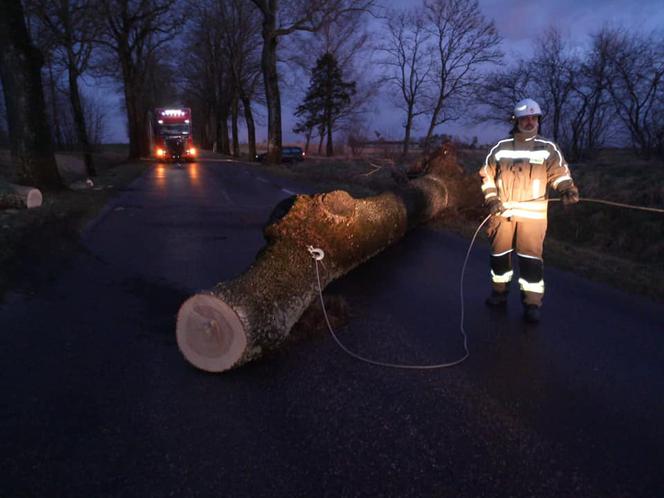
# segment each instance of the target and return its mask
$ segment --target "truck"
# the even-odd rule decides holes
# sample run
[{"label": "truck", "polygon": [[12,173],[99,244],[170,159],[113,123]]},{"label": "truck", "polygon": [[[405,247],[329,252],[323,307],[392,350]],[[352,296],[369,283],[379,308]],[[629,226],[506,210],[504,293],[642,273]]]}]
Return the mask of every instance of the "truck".
[{"label": "truck", "polygon": [[174,107],[164,108],[160,107],[152,110],[148,117],[148,133],[151,154],[154,159],[161,161],[194,161],[198,152],[194,145],[191,130],[192,130],[191,109],[184,107]]}]

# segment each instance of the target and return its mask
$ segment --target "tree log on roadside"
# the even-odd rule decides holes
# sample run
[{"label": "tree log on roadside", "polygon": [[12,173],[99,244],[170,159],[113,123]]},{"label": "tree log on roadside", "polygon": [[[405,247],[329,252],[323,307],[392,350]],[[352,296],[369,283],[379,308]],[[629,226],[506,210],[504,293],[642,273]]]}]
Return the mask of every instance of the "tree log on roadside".
[{"label": "tree log on roadside", "polygon": [[463,174],[450,148],[442,147],[428,163],[428,173],[409,182],[402,188],[366,198],[356,199],[343,190],[309,196],[298,195],[285,215],[265,228],[267,243],[249,269],[235,279],[217,284],[212,290],[196,294],[182,304],[177,317],[176,334],[179,348],[188,361],[200,369],[212,372],[221,372],[241,365],[276,347],[286,339],[292,327],[318,295],[313,258],[306,247],[311,246],[322,249],[326,254],[320,269],[321,288],[326,286],[403,237],[407,230],[433,218],[459,199],[459,192],[451,193],[448,185],[458,186],[463,184]]},{"label": "tree log on roadside", "polygon": [[21,208],[28,208],[41,207],[43,199],[41,190],[31,187],[12,184],[0,179],[0,209]]}]

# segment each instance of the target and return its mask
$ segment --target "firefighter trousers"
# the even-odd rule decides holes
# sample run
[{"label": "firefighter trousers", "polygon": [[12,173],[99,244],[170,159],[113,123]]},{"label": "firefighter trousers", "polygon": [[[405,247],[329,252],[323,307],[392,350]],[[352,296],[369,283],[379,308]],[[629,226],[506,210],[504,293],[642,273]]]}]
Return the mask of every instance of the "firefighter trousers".
[{"label": "firefighter trousers", "polygon": [[502,293],[508,291],[513,276],[512,259],[512,252],[516,250],[518,259],[520,276],[519,283],[523,305],[541,306],[544,293],[543,266],[542,252],[547,226],[547,220],[515,220],[499,216],[492,216],[487,232],[491,243],[491,254],[490,261],[492,285],[494,291]]}]

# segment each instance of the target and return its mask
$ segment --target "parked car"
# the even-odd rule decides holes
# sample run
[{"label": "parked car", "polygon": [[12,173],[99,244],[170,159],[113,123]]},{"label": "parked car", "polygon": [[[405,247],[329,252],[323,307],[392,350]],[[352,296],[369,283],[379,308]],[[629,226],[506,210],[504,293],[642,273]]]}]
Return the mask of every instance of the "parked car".
[{"label": "parked car", "polygon": [[[286,162],[303,161],[305,157],[305,153],[301,147],[297,146],[283,146],[282,151],[281,158],[282,162]],[[267,151],[256,155],[256,160],[260,162],[265,160],[267,156]]]}]

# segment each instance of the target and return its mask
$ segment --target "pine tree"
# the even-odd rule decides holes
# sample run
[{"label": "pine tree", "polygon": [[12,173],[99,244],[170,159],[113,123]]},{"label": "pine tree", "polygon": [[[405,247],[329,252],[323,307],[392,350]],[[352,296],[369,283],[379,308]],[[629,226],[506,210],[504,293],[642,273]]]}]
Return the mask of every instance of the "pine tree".
[{"label": "pine tree", "polygon": [[298,108],[294,114],[300,118],[293,131],[297,133],[304,132],[307,138],[307,147],[314,127],[317,127],[322,137],[326,132],[327,136],[326,156],[333,156],[333,142],[332,133],[336,123],[350,107],[352,97],[355,93],[355,82],[345,82],[335,56],[328,52],[318,58],[312,73],[310,84],[303,103]]}]

